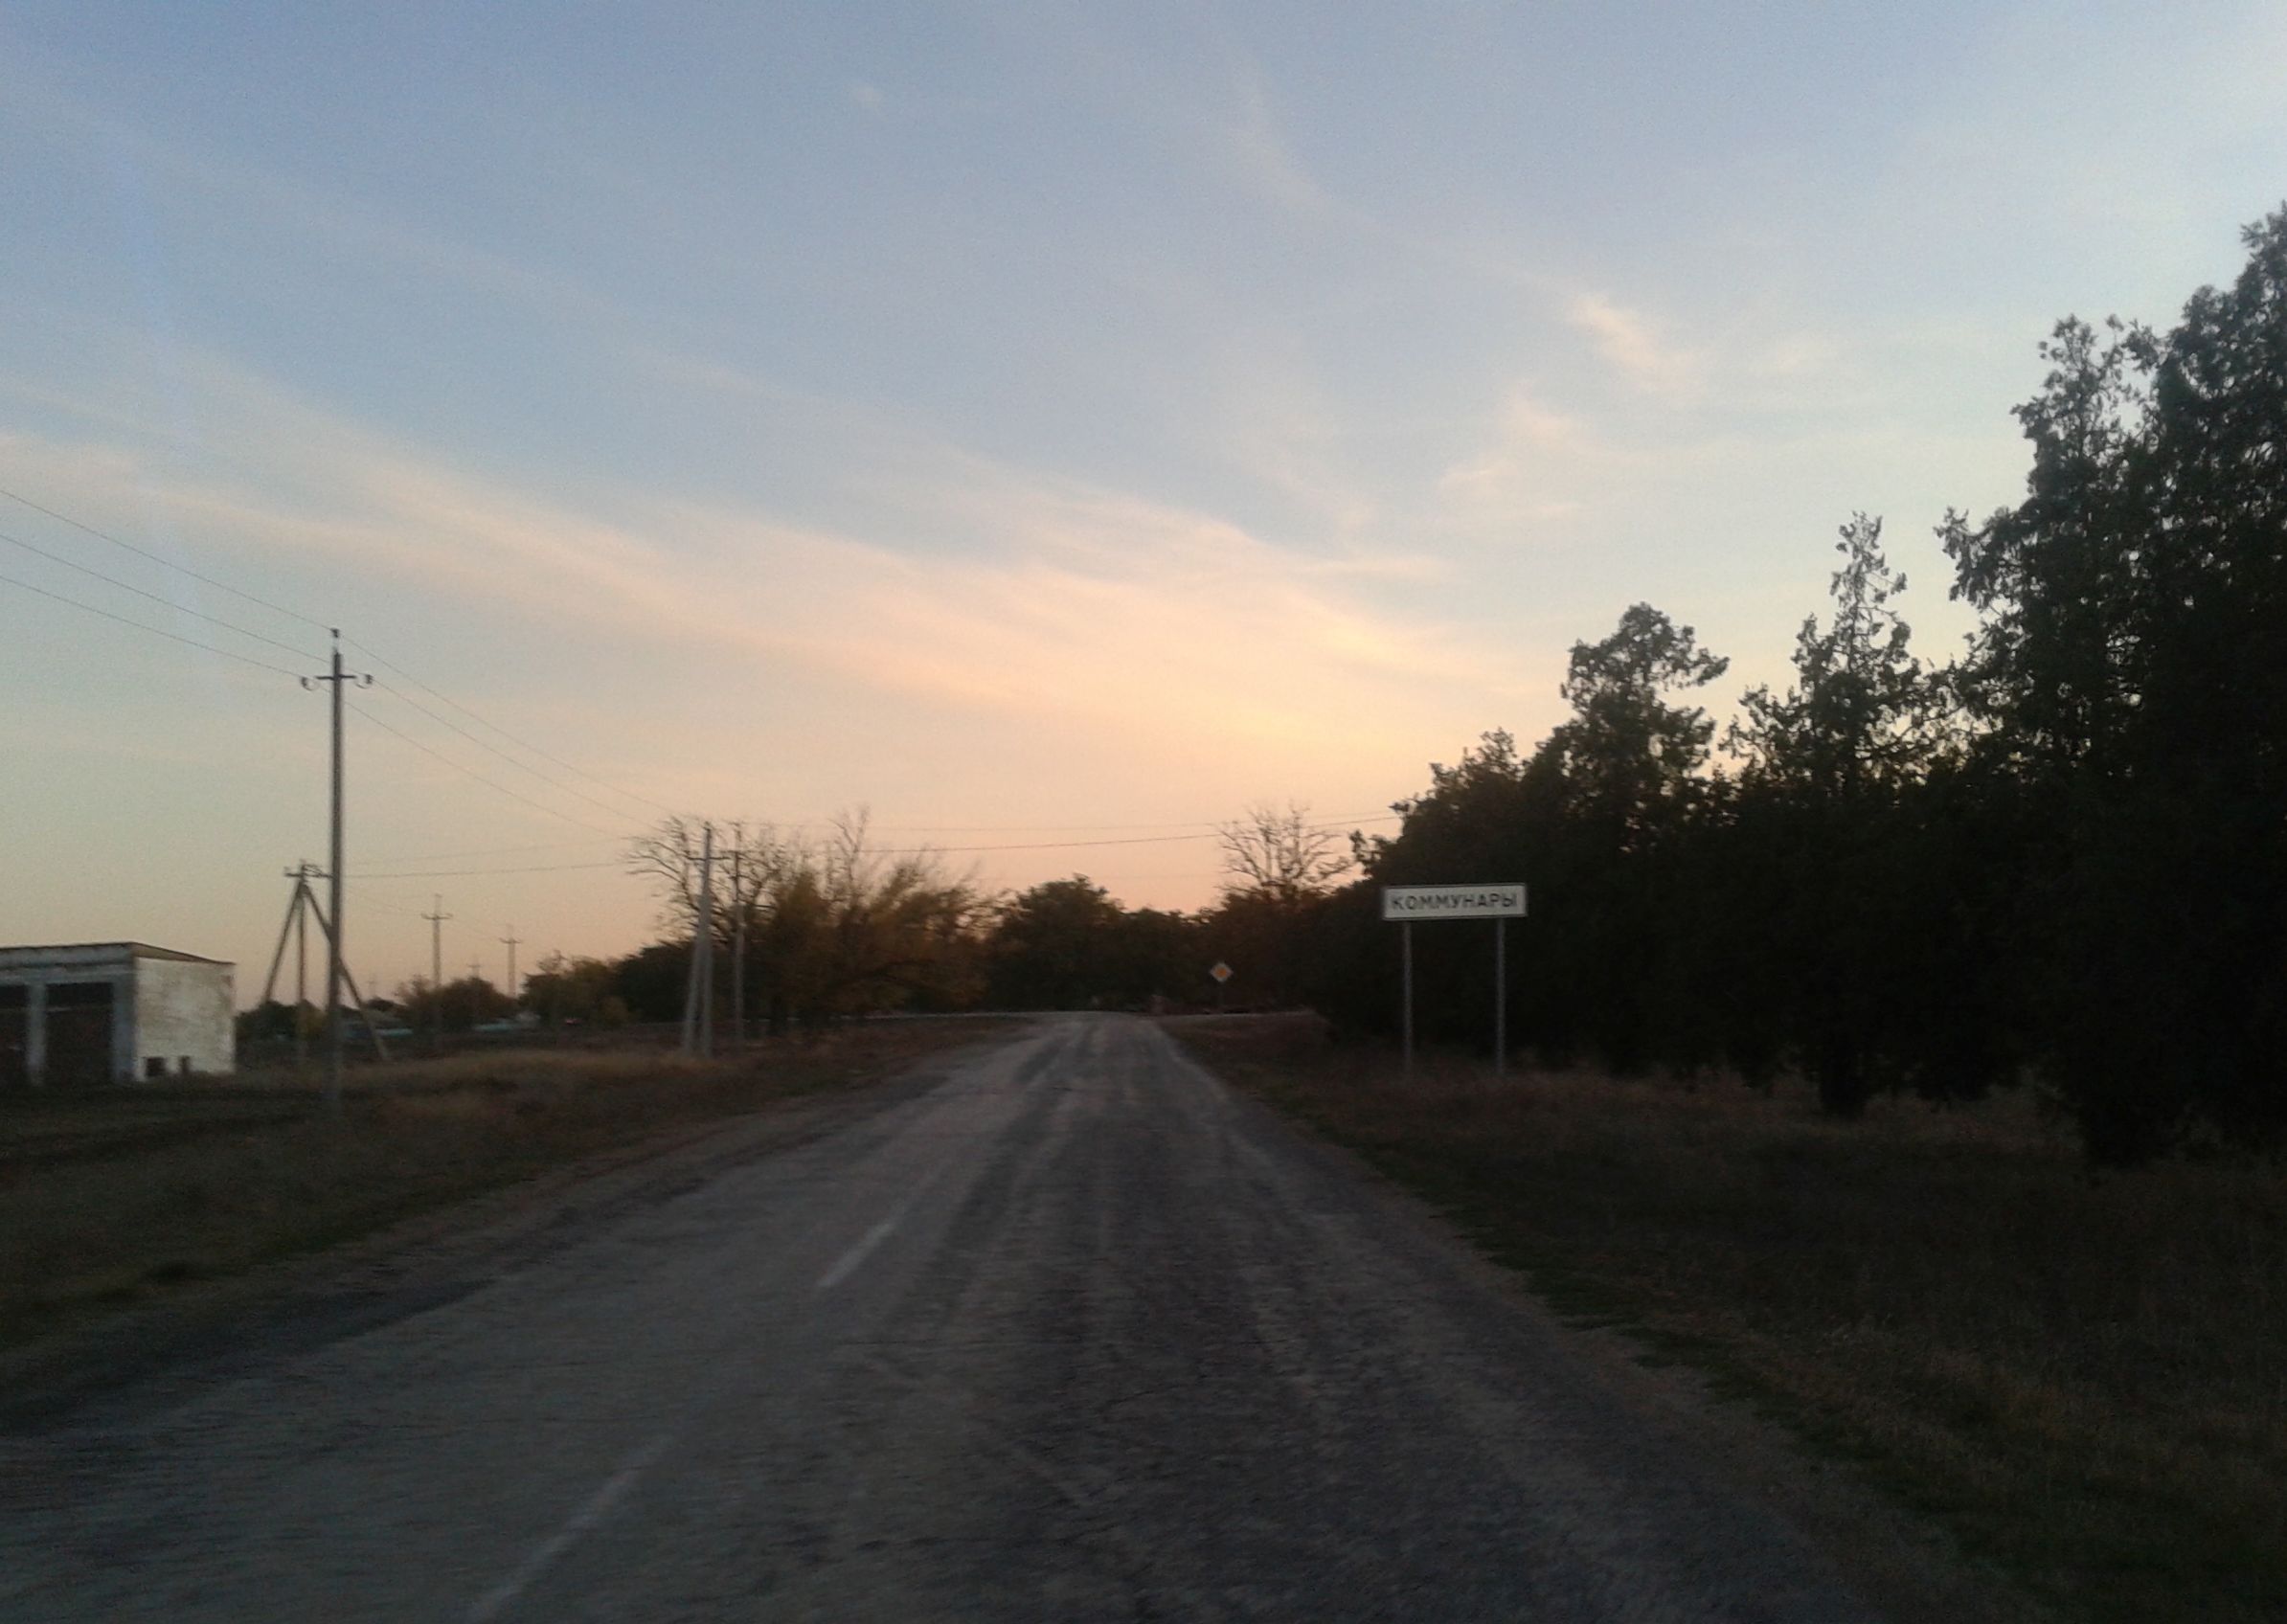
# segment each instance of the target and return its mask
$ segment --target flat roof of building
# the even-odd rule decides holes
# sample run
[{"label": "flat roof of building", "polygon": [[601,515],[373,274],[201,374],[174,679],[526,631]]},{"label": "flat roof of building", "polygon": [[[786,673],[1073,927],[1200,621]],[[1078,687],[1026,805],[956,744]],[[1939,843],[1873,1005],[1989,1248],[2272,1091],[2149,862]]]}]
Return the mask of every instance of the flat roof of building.
[{"label": "flat roof of building", "polygon": [[122,942],[37,945],[0,947],[0,968],[50,962],[85,962],[116,959],[151,959],[215,964],[230,967],[231,962],[139,942]]}]

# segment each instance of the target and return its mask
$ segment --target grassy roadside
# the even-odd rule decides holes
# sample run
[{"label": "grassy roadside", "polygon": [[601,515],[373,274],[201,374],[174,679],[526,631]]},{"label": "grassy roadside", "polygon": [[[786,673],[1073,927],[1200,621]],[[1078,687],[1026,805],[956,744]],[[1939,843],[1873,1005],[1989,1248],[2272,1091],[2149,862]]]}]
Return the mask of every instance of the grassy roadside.
[{"label": "grassy roadside", "polygon": [[879,1077],[930,1052],[976,1040],[995,1028],[982,1022],[910,1022],[849,1027],[815,1040],[764,1043],[736,1057],[702,1062],[656,1052],[500,1051],[354,1071],[340,1117],[326,1116],[310,1088],[279,1082],[0,1099],[0,1346],[16,1343],[187,1281],[225,1276],[274,1258],[333,1245],[414,1213],[662,1132]]},{"label": "grassy roadside", "polygon": [[1314,1019],[1174,1023],[1169,1028],[1217,1071],[1357,1151],[1443,1209],[1566,1311],[1619,1324],[1645,1340],[1648,1358],[1679,1358],[1710,1371],[1925,1514],[2067,1614],[2110,1621],[2248,1621],[2287,1617],[2287,1176],[2276,1168],[2181,1163],[2129,1176],[2092,1176],[2068,1138],[2014,1095],[1965,1111],[1887,1100],[1856,1126],[1824,1121],[1801,1094],[1563,1072],[1493,1080],[1484,1069],[1438,1061],[1401,1086],[1392,1053],[1328,1046]]}]

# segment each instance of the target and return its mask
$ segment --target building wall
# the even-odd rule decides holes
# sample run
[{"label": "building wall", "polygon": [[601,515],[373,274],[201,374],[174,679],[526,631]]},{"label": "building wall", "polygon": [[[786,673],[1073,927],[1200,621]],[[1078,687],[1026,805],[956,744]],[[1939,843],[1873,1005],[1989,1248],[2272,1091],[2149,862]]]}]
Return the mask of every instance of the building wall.
[{"label": "building wall", "polygon": [[38,1086],[72,1089],[132,1077],[131,1041],[135,973],[127,944],[87,944],[54,948],[0,948],[0,984],[15,989],[8,1020],[0,1021],[0,1041],[10,1051],[0,1057],[0,1072],[10,1082],[36,1079]]},{"label": "building wall", "polygon": [[137,1077],[147,1075],[150,1061],[158,1060],[168,1075],[177,1074],[187,1057],[191,1071],[211,1075],[229,1074],[235,1068],[233,965],[150,958],[136,959],[134,1072]]}]

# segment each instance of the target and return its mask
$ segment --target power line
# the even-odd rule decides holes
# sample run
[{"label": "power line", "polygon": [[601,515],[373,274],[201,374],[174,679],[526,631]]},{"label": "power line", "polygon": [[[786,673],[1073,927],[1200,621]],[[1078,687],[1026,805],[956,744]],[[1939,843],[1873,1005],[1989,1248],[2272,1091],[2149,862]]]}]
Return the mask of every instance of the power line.
[{"label": "power line", "polygon": [[318,662],[321,658],[303,649],[195,609],[190,608],[65,556],[37,546],[1,530],[0,540],[171,610],[262,643],[304,660]]},{"label": "power line", "polygon": [[[928,846],[898,848],[879,848],[879,855],[963,854],[983,852],[1060,849],[1193,842],[1219,838],[1219,829],[1195,834],[1133,837],[1117,839],[951,846]],[[1396,814],[1385,814],[1380,817],[1309,825],[1306,833],[1332,833],[1353,823],[1384,822],[1396,821]]]},{"label": "power line", "polygon": [[0,495],[25,507],[126,551],[276,613],[324,631],[332,630],[325,622],[270,601],[194,570],[4,487],[0,487]]},{"label": "power line", "polygon": [[352,704],[350,709],[367,721],[489,788],[548,815],[614,839],[626,838],[617,832],[607,830],[563,812],[483,775],[408,734],[361,707]]},{"label": "power line", "polygon": [[[1219,838],[1212,832],[1179,835],[1164,835],[1120,839],[948,846],[872,847],[868,855],[884,856],[958,855],[1008,851],[1059,850],[1157,844],[1185,844]],[[362,875],[359,879],[377,880],[581,871],[625,867],[625,859],[601,862]],[[1396,814],[1384,814],[1377,818],[1309,826],[1309,833],[1332,833],[1353,822],[1397,822]]]},{"label": "power line", "polygon": [[[1201,820],[1179,823],[1015,825],[868,825],[873,830],[964,830],[1012,832],[1136,828],[1160,829],[1176,828],[1203,830],[1200,834],[1164,838],[1174,840],[1200,840],[1219,833],[1220,825],[1212,821]],[[600,844],[592,839],[536,843],[373,860],[383,865],[422,863],[560,849]],[[951,847],[920,846],[887,849],[886,855],[917,855],[933,851],[964,852],[1008,849],[1045,849],[1119,843],[1050,842],[1030,845]],[[1387,812],[1330,820],[1310,825],[1310,832],[1334,832],[1360,823],[1387,823],[1397,816]],[[607,866],[602,864],[578,864],[524,868],[459,870],[455,873],[529,872]],[[616,843],[641,837],[614,836],[606,838]]]},{"label": "power line", "polygon": [[0,581],[121,624],[271,672],[299,679],[302,673],[167,630],[141,622],[6,575],[0,575]]},{"label": "power line", "polygon": [[[331,634],[334,629],[326,622],[244,590],[0,485],[0,496],[138,556],[282,616]],[[617,786],[508,732],[425,683],[355,638],[343,639],[396,675],[515,744],[589,781],[639,803],[671,813],[676,809]],[[195,610],[190,610],[81,564],[0,531],[1,538],[33,553],[183,613],[282,649],[301,659],[315,661],[318,657],[261,634]],[[546,781],[556,781],[430,711],[407,695],[399,691],[396,696],[436,720]],[[607,805],[560,781],[556,786],[618,816],[626,816],[625,809]]]},{"label": "power line", "polygon": [[380,908],[387,912],[414,918],[425,917],[417,911],[374,893],[367,889],[367,882],[363,876],[347,876],[347,883],[358,886],[365,893],[365,905]]},{"label": "power line", "polygon": [[[358,640],[351,638],[346,640],[399,677],[514,744],[576,775],[626,799],[672,815],[677,814],[678,809],[630,791],[626,791],[512,733],[432,687]],[[410,696],[398,694],[412,704]]]},{"label": "power line", "polygon": [[412,855],[397,859],[378,858],[372,861],[387,865],[460,860],[472,858],[592,846],[608,842],[617,846],[633,837],[615,836],[609,837],[535,843],[439,853]]},{"label": "power line", "polygon": [[396,873],[352,875],[351,880],[361,883],[383,883],[408,879],[446,877],[477,877],[481,876],[564,872],[610,868],[625,870],[624,859],[614,859],[609,861],[560,865],[442,870],[429,870]]},{"label": "power line", "polygon": [[500,758],[559,790],[585,801],[616,817],[627,816],[623,808],[615,806],[519,759],[425,706],[408,694],[389,684],[380,684],[381,688],[427,717]]},{"label": "power line", "polygon": [[[868,823],[870,831],[917,833],[1045,833],[1137,830],[1201,829],[1214,831],[1234,820],[1227,818],[1158,823],[1072,823],[1011,825],[953,825]],[[1336,816],[1324,822],[1334,823],[1379,820],[1386,815],[1386,807],[1368,814]]]}]

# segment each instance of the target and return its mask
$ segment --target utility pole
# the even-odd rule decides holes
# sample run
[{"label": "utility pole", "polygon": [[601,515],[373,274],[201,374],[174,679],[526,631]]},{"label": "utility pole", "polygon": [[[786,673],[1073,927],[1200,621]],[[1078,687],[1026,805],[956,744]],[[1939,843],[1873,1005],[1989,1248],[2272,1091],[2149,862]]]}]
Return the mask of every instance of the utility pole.
[{"label": "utility pole", "polygon": [[748,901],[742,888],[743,826],[739,826],[740,845],[734,849],[732,864],[732,902],[734,910],[734,937],[732,955],[732,1004],[733,1047],[743,1051],[747,1036],[744,1008],[744,961]]},{"label": "utility pole", "polygon": [[712,887],[713,831],[710,823],[705,829],[702,862],[700,906],[702,929],[702,973],[699,1031],[700,1054],[711,1058],[713,1051],[713,910]]},{"label": "utility pole", "polygon": [[333,627],[329,675],[300,679],[306,690],[320,683],[331,684],[330,711],[331,764],[328,956],[327,1008],[328,1063],[324,1097],[328,1113],[339,1114],[343,1049],[342,992],[345,971],[344,861],[344,763],[343,732],[344,688],[351,682],[370,688],[374,680],[370,673],[355,677],[344,671],[338,629]]},{"label": "utility pole", "polygon": [[442,913],[442,896],[438,894],[433,896],[433,911],[424,916],[432,925],[431,1047],[433,1052],[441,1051],[442,1042],[442,973],[441,924],[454,916]]},{"label": "utility pole", "polygon": [[713,915],[712,893],[713,828],[711,822],[704,825],[703,850],[690,981],[687,995],[683,1048],[686,1053],[712,1054],[712,946]]},{"label": "utility pole", "polygon": [[[271,1004],[288,938],[306,932],[306,919],[314,918],[338,957],[338,938],[307,881],[323,872],[305,862],[283,874],[296,883],[260,1001],[261,1006]],[[346,961],[341,962],[341,978],[351,1000],[374,1045],[376,1059],[387,1060],[386,1045],[371,1016],[371,1012]],[[302,975],[298,964],[298,981]]]},{"label": "utility pole", "polygon": [[507,974],[508,980],[506,990],[513,1005],[518,998],[515,951],[521,940],[513,936],[514,928],[511,924],[505,927],[510,934],[499,939],[508,948]]},{"label": "utility pole", "polygon": [[296,995],[293,1012],[294,1064],[298,1076],[306,1069],[306,1035],[304,1020],[307,998],[306,985],[306,915],[299,905],[302,892],[317,870],[305,859],[295,868],[284,872],[297,882],[296,905],[293,909],[297,961]]},{"label": "utility pole", "polygon": [[306,1059],[306,1036],[302,1024],[306,1002],[306,909],[314,913],[317,909],[307,882],[322,872],[304,860],[294,868],[283,870],[283,875],[295,883],[260,1001],[261,1005],[271,1004],[288,938],[295,940],[297,954],[296,999],[293,1010],[293,1043],[297,1073],[303,1070]]}]

